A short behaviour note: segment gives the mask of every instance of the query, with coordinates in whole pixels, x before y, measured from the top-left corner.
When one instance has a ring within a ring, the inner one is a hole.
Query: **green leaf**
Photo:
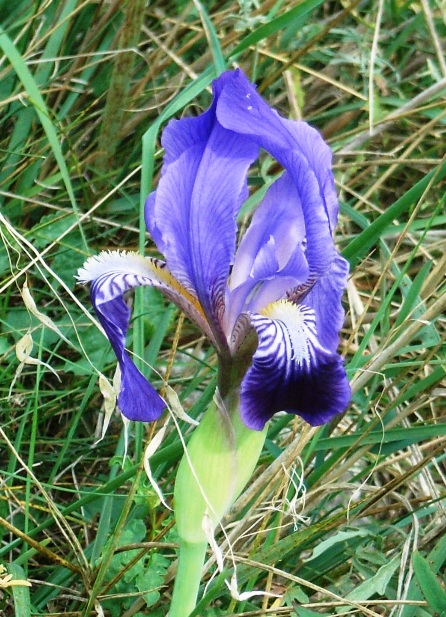
[[[285,596],[285,600],[289,606],[291,601],[295,601],[301,603],[309,603],[309,597],[303,590],[300,586],[296,585],[288,590]]]
[[[59,237],[65,233],[68,229],[73,227],[77,220],[75,215],[71,213],[53,213],[42,216],[38,223],[30,230],[30,239],[36,249],[41,249],[47,246],[53,242],[57,242]]]
[[[400,556],[397,555],[387,563],[380,567],[376,574],[362,583],[347,595],[346,599],[353,601],[367,600],[376,594],[383,595],[392,577],[400,562]]]
[[[317,613],[309,609],[303,607],[299,607],[297,615],[299,616],[297,617],[329,617],[329,613],[321,613],[318,611]]]
[[[446,613],[446,592],[440,583],[438,579],[432,570],[427,559],[422,556],[418,551],[413,554],[412,562],[416,578],[420,586],[422,592],[427,602],[432,609],[441,615]]]
[[[324,0],[305,0],[293,8],[267,23],[257,28],[243,39],[235,48],[228,57],[232,59],[249,47],[256,44],[262,40],[273,35],[282,29],[292,27],[296,29],[303,19],[305,15],[313,10],[322,4]]]
[[[402,290],[405,295],[404,301],[399,311],[398,316],[393,327],[396,329],[403,323],[412,311],[413,313],[412,318],[420,317],[425,309],[421,304],[421,299],[419,295],[420,290],[428,275],[431,268],[432,263],[427,261],[419,271],[406,291],[402,284]],[[415,305],[417,308],[413,312]]]
[[[437,573],[446,561],[446,534],[440,537],[438,542],[429,554],[428,559],[429,568],[434,575]],[[407,599],[410,600],[417,601],[422,599],[421,585],[420,585],[416,576],[412,580],[407,595]],[[421,612],[416,606],[408,604],[403,609],[400,617],[421,617]]]
[[[423,440],[446,435],[446,423],[437,423],[439,424],[414,425],[410,427],[398,428],[394,428],[383,431],[373,431],[361,438],[361,445],[372,443],[379,443],[383,444],[405,440],[415,443]],[[315,447],[316,451],[331,449],[335,450],[345,447],[350,447],[360,440],[360,435],[356,434],[351,435],[333,436],[326,438],[321,438],[317,443]],[[444,375],[443,369],[439,369],[440,376]]]
[[[226,70],[226,63],[220,44],[217,33],[211,20],[206,10],[203,5],[199,0],[195,0],[195,4],[199,11],[200,15],[211,50],[217,75],[220,74]]]
[[[371,532],[367,531],[367,529],[359,529],[357,530],[345,531],[341,531],[330,537],[326,540],[317,545],[312,554],[311,558],[303,560],[306,562],[310,562],[332,548],[335,544],[344,543],[352,538],[361,537],[365,537],[371,535]]]
[[[14,601],[15,617],[31,617],[31,608],[29,588],[28,586],[20,585],[15,586],[11,586]],[[12,574],[14,580],[25,580],[26,576],[24,570],[20,565],[12,563],[8,565],[9,574]]]

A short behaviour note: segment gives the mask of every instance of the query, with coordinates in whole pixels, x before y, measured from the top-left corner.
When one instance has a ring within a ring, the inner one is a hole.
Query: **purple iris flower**
[[[125,350],[125,338],[131,314],[123,295],[135,286],[152,285],[182,309],[215,346],[219,360],[219,391],[223,397],[233,388],[240,392],[240,415],[246,427],[260,431],[276,412],[285,411],[299,415],[312,425],[323,424],[345,409],[350,399],[350,389],[341,357],[337,351],[344,314],[340,300],[346,285],[348,265],[336,250],[332,239],[339,209],[331,169],[331,150],[317,131],[304,122],[289,121],[270,108],[240,70],[224,73],[213,83],[213,101],[209,109],[197,117],[171,121],[163,131],[164,162],[157,190],[148,197],[145,211],[147,228],[166,262],[132,253],[106,252],[89,259],[79,273],[79,281],[91,283],[91,302],[118,358],[122,376],[118,407],[130,420],[151,421],[158,418],[167,404],[141,374]],[[258,156],[262,147],[285,169],[281,176],[269,187],[238,247],[236,218],[248,194],[247,173]]]

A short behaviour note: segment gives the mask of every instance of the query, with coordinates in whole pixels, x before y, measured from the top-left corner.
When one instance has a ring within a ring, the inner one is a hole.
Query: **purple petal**
[[[300,199],[294,184],[289,174],[285,173],[274,182],[268,190],[262,202],[255,211],[250,226],[244,235],[237,251],[231,275],[231,287],[234,288],[251,276],[256,266],[256,260],[263,247],[267,245],[272,237],[275,241],[274,252],[277,268],[269,274],[274,274],[283,269],[296,251],[302,254],[302,247],[305,237],[305,226]],[[297,277],[302,279],[302,273],[297,271]]]
[[[250,225],[241,242],[236,254],[229,285],[230,290],[227,301],[229,312],[227,320],[232,326],[241,312],[246,311],[257,312],[270,303],[283,297],[288,290],[305,282],[309,275],[309,269],[305,254],[305,227],[300,199],[290,175],[285,172],[268,190],[263,201],[255,211]]]
[[[131,420],[150,422],[159,418],[166,406],[164,401],[137,368],[125,350],[125,339],[129,323],[131,311],[125,303],[122,296],[105,302],[98,301],[105,287],[118,285],[122,284],[115,277],[113,281],[103,276],[93,281],[90,289],[91,299],[97,315],[117,357],[121,372],[121,384],[118,399],[118,406],[124,416]],[[128,280],[125,284],[126,290],[130,289],[132,286]]]
[[[125,340],[131,313],[124,301],[122,294],[140,283],[135,280],[125,279],[121,275],[112,277],[105,275],[93,281],[90,290],[91,300],[101,324],[110,342],[118,360],[121,372],[121,384],[118,399],[118,405],[124,416],[131,420],[146,421],[152,421],[159,418],[166,406],[164,402],[155,390],[137,368],[125,350]],[[108,297],[111,288],[118,289],[119,297],[103,301],[104,290]]]
[[[125,340],[130,320],[131,312],[124,299],[124,293],[138,286],[148,285],[158,287],[161,292],[183,309],[200,327],[207,328],[205,320],[196,302],[173,278],[163,263],[158,260],[151,260],[132,253],[104,252],[97,256],[90,258],[79,271],[78,276],[79,281],[84,283],[91,282],[90,294],[93,306],[117,357],[121,371],[121,388],[118,400],[118,405],[124,415],[131,420],[150,421],[157,419],[167,405],[137,368],[125,350]]]
[[[146,206],[146,221],[149,230],[173,275],[188,291],[196,296],[213,329],[216,338],[224,345],[227,340],[221,329],[221,320],[224,309],[224,296],[231,263],[235,252],[236,232],[236,216],[247,195],[247,170],[257,156],[258,148],[250,139],[223,128],[215,118],[215,103],[228,75],[214,84],[214,102],[209,111],[198,118],[177,121],[169,125],[165,141],[166,155],[162,176],[156,192],[149,197]]]
[[[337,218],[338,206],[331,168],[331,151],[318,132],[304,122],[294,122],[282,118],[259,96],[254,87],[241,72],[237,71],[225,84],[217,105],[217,117],[220,123],[227,128],[248,136],[277,159],[285,168],[292,178],[299,196],[304,216],[307,242],[307,257],[312,275],[319,277],[327,272],[335,256],[332,234]]]
[[[349,264],[341,255],[337,254],[335,259],[327,274],[317,281],[305,298],[305,304],[312,308],[315,313],[318,326],[318,338],[322,346],[328,350],[334,352],[337,348],[339,344],[339,332],[343,324],[345,315],[341,300],[343,294],[346,288],[349,271]]]
[[[197,117],[186,117],[179,120],[175,119],[170,121],[163,131],[161,141],[165,151],[164,159],[163,172],[173,162],[179,158],[183,153],[193,146],[206,144],[212,131],[215,120],[215,113],[217,101],[224,86],[231,78],[232,73],[226,72],[213,82],[213,100],[208,110]]]
[[[268,315],[251,315],[251,322],[257,333],[258,339],[258,347],[241,387],[241,417],[247,427],[256,430],[261,430],[265,424],[276,412],[281,411],[297,414],[313,426],[323,424],[346,408],[350,399],[350,389],[341,356],[324,349],[319,343],[314,310],[304,306],[299,307],[287,301],[281,301],[273,304],[264,312]]]

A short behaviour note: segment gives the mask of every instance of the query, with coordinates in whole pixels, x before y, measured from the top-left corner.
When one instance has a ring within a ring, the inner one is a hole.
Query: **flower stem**
[[[172,600],[169,617],[188,617],[195,608],[196,604],[207,547],[207,543],[192,543],[182,540],[180,546],[178,568],[175,581]]]

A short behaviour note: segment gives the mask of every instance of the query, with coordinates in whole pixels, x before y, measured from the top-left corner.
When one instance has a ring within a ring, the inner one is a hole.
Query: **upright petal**
[[[163,262],[142,257],[134,253],[104,252],[98,256],[90,257],[78,273],[78,281],[84,283],[91,282],[90,294],[95,311],[117,357],[121,371],[121,388],[118,400],[118,405],[123,414],[131,420],[150,421],[157,419],[167,405],[137,368],[125,350],[125,339],[129,324],[131,312],[124,299],[124,293],[138,286],[148,285],[157,287],[170,299],[179,305],[193,319],[200,325],[207,324],[197,304],[181,287],[169,273]]]
[[[213,82],[213,99],[209,108],[197,117],[185,117],[181,119],[174,119],[170,121],[163,131],[161,141],[165,151],[164,158],[163,172],[167,166],[176,160],[186,151],[190,148],[196,145],[205,144],[209,138],[211,132],[215,121],[215,113],[216,105],[222,89],[227,82],[231,77],[231,72],[226,72]]]
[[[227,302],[228,309],[227,322],[232,327],[240,313],[244,311],[258,312],[268,304],[285,296],[288,290],[302,284],[308,279],[309,269],[305,254],[305,227],[299,195],[289,174],[285,172],[268,190],[263,201],[255,211],[250,225],[243,237],[237,250],[230,278]]]
[[[251,276],[257,256],[262,249],[272,237],[276,239],[275,248],[278,270],[282,270],[298,247],[301,253],[305,235],[305,226],[300,198],[292,179],[286,171],[282,176],[271,185],[261,203],[255,210],[251,223],[243,237],[237,251],[231,275],[230,286],[234,288]]]
[[[190,293],[195,295],[208,319],[216,339],[224,346],[227,342],[220,325],[224,308],[224,295],[230,268],[234,255],[236,238],[236,216],[247,195],[247,170],[257,156],[258,149],[251,139],[222,128],[215,116],[215,106],[222,84],[228,79],[227,75],[214,83],[214,101],[209,111],[198,118],[177,121],[168,127],[167,137],[163,142],[167,151],[162,175],[156,192],[149,197],[146,206],[146,218],[147,226],[173,275]],[[181,133],[184,126],[185,136]]]
[[[244,423],[253,430],[261,430],[269,419],[278,411],[285,411],[299,415],[311,425],[323,424],[345,409],[350,399],[350,389],[341,357],[322,347],[318,339],[316,317],[313,310],[305,306],[297,306],[287,301],[279,301],[269,306],[262,314],[251,315],[251,322],[257,333],[258,339],[258,346],[251,365],[242,383],[241,390],[241,416]]]
[[[217,105],[217,119],[226,128],[248,136],[278,160],[287,169],[293,180],[299,195],[302,206],[306,231],[307,245],[307,257],[312,275],[319,277],[327,272],[335,256],[332,235],[337,218],[338,206],[331,168],[331,150],[316,130],[303,122],[290,121],[280,117],[277,112],[269,107],[242,73],[238,71],[225,84]]]

